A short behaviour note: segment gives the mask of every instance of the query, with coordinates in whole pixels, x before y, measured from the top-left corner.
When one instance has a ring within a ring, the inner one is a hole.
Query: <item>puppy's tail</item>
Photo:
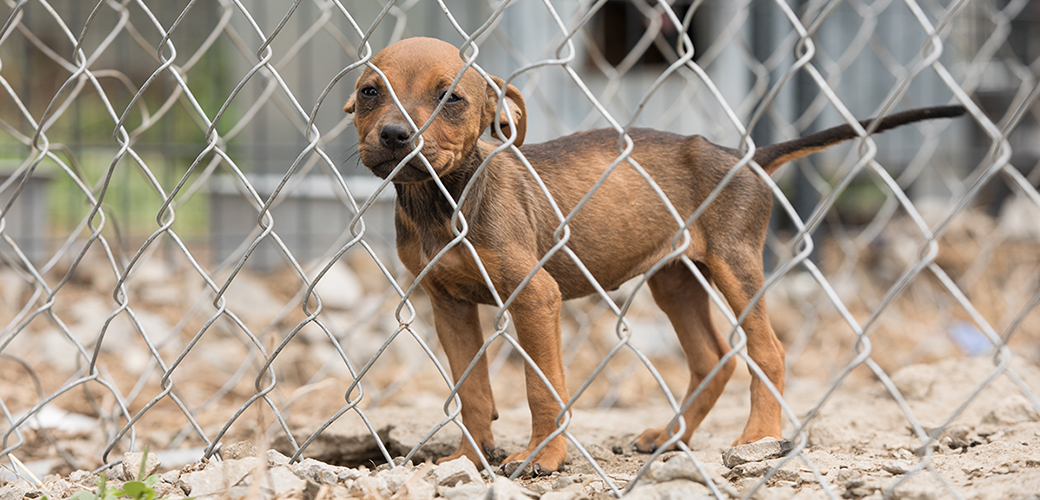
[[[794,140],[758,148],[753,158],[767,173],[771,174],[784,164],[790,161],[824,149],[837,143],[858,137],[857,133],[850,125],[845,124]],[[878,133],[907,124],[920,121],[941,118],[950,118],[962,115],[966,112],[966,107],[958,105],[919,108],[893,114],[880,118],[880,122],[874,132]],[[876,118],[858,122],[865,130]]]

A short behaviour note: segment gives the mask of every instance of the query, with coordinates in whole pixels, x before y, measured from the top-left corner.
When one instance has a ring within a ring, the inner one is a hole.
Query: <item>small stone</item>
[[[179,481],[183,482],[182,489],[186,486],[188,491],[192,496],[197,498],[212,494],[222,493],[236,485],[257,468],[257,460],[254,456],[246,459],[238,460],[227,460],[219,462],[210,462],[203,470],[181,474]]]
[[[49,498],[66,498],[70,496],[73,488],[73,484],[63,479],[58,479],[50,480],[46,480],[43,488],[46,492]]]
[[[175,484],[178,480],[180,478],[181,472],[180,470],[171,470],[164,473],[159,476],[162,481],[171,484]]]
[[[1019,394],[1015,394],[1008,397],[1003,400],[990,412],[984,417],[983,421],[987,423],[1002,425],[1010,425],[1027,422],[1035,422],[1040,421],[1040,413],[1027,398]]]
[[[414,468],[410,468],[403,466],[399,466],[389,470],[381,471],[378,475],[385,480],[390,491],[395,493],[402,488],[405,484],[415,473]]]
[[[486,500],[524,500],[537,499],[538,495],[524,488],[504,477],[498,476],[487,491]]]
[[[733,467],[731,470],[724,474],[724,477],[728,479],[745,478],[756,478],[765,475],[771,468],[768,463],[762,462],[748,462],[750,463],[741,464]]]
[[[94,483],[93,473],[83,470],[76,470],[69,475],[69,480],[76,483],[82,483],[87,480],[92,486]]]
[[[266,471],[261,480],[261,485],[268,487],[277,497],[290,496],[297,496],[302,493],[307,485],[306,480],[299,478],[288,466],[277,466]]]
[[[705,486],[691,481],[683,480],[674,480],[659,483],[640,485],[634,488],[628,494],[623,497],[627,500],[649,500],[689,498],[713,498],[711,491]]]
[[[272,467],[279,466],[288,466],[290,461],[289,457],[275,450],[268,450],[266,454],[268,465]]]
[[[432,473],[435,479],[436,484],[443,487],[451,487],[459,484],[478,483],[482,483],[480,474],[469,458],[461,457],[450,461],[442,463],[433,468]]]
[[[300,478],[306,479],[314,482],[318,484],[335,484],[338,480],[337,474],[332,470],[332,466],[311,458],[307,458],[300,462],[289,466]]]
[[[882,469],[894,475],[904,475],[912,469],[912,464],[904,460],[894,460],[892,461],[888,461],[881,464]]]
[[[658,482],[664,482],[679,479],[691,480],[702,484],[706,484],[706,480],[697,468],[694,462],[685,454],[681,454],[673,457],[667,461],[661,467],[654,469],[654,479]]]
[[[123,477],[127,480],[142,480],[150,476],[156,472],[161,465],[161,461],[157,455],[153,453],[148,453],[143,475],[141,470],[144,454],[139,452],[129,452],[124,454],[122,464],[122,471]]]
[[[344,467],[335,468],[338,480],[341,482],[343,482],[355,480],[363,475],[361,471],[355,469]]]
[[[732,468],[738,465],[750,462],[755,462],[785,456],[791,449],[791,445],[789,441],[782,441],[771,437],[767,437],[753,443],[735,446],[723,453],[723,462],[727,467]]]
[[[221,449],[221,457],[226,460],[233,460],[257,456],[258,451],[256,447],[252,442],[246,441],[241,441],[225,447]]]
[[[439,494],[447,500],[483,500],[487,495],[488,488],[481,483],[471,483],[449,488],[438,488]]]
[[[426,481],[420,479],[416,481],[407,481],[395,494],[393,498],[396,500],[432,500],[436,495],[437,491],[435,486]]]
[[[576,485],[563,490],[551,491],[547,492],[541,496],[540,500],[575,500],[581,496],[584,496],[581,487]]]
[[[552,488],[555,490],[562,490],[574,484],[574,480],[569,476],[564,476],[562,475],[557,477],[553,483]]]

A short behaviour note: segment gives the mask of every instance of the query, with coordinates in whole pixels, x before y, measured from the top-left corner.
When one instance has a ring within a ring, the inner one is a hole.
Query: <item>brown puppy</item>
[[[497,145],[478,138],[496,118],[507,136],[511,118],[517,130],[514,146],[521,146],[526,128],[526,111],[521,93],[511,85],[504,89],[504,112],[497,117],[498,92],[474,70],[469,68],[425,133],[421,152],[455,200],[472,184],[461,206],[471,242],[502,301],[511,295],[556,242],[553,236],[561,221],[515,154],[508,150],[495,155],[482,173],[476,171]],[[672,240],[680,228],[658,196],[630,163],[621,163],[569,223],[570,237],[566,244],[604,289],[610,290],[643,273],[672,251]],[[741,169],[689,229],[693,241],[685,253],[718,288],[739,315],[763,284],[762,252],[772,205],[771,190],[750,168]],[[528,365],[526,386],[533,430],[527,449],[508,456],[507,462],[526,459],[556,428],[555,419],[562,409],[552,391],[564,402],[569,399],[561,359],[560,318],[561,301],[595,293],[595,289],[569,255],[558,251],[534,274],[509,307],[519,343],[552,385],[551,391]],[[688,218],[740,158],[737,151],[712,144],[704,138],[636,128],[629,133],[635,144],[631,156],[655,180],[683,219]],[[421,284],[433,304],[436,329],[457,382],[484,342],[476,305],[495,303],[475,260],[463,245],[455,245],[431,267]],[[456,47],[439,40],[413,37],[391,45],[372,59],[417,127],[428,120],[465,64]],[[450,221],[453,209],[416,155],[392,179],[397,192],[395,222],[399,256],[408,269],[417,275],[455,238]],[[731,348],[711,323],[708,295],[689,269],[675,260],[648,279],[653,297],[674,325],[691,371],[687,397]],[[570,212],[618,155],[616,130],[594,130],[519,148],[545,184],[563,215]],[[369,67],[360,77],[344,111],[355,114],[361,161],[376,174],[385,179],[414,148],[413,131],[380,76]],[[484,356],[459,388],[463,422],[485,454],[495,448],[490,422],[497,417]],[[784,350],[768,322],[764,301],[758,300],[744,320],[748,353],[778,390],[784,389]],[[858,135],[846,125],[793,141],[759,148],[753,159],[770,174],[783,163]],[[781,439],[781,409],[765,384],[756,377],[752,380],[750,417],[737,443],[748,443],[769,436]],[[735,366],[731,359],[709,383],[685,413],[686,427],[682,439],[687,441],[721,393]],[[917,120],[960,115],[965,109],[955,106],[908,111],[883,118],[877,132]],[[566,458],[565,438],[557,435],[533,459],[535,473],[556,471]],[[649,429],[636,438],[640,451],[652,451],[670,439],[666,429]],[[464,438],[454,455],[480,462],[477,453]]]

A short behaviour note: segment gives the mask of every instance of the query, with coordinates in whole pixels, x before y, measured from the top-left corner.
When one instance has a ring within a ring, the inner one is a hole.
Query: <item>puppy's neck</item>
[[[435,181],[429,180],[423,182],[403,184],[394,184],[401,215],[406,216],[420,228],[436,227],[449,223],[454,210],[451,204]],[[469,219],[476,216],[483,197],[487,174],[486,170],[473,180],[475,174],[485,156],[476,145],[459,166],[439,179],[456,204],[471,181],[476,182],[463,201],[463,214]]]

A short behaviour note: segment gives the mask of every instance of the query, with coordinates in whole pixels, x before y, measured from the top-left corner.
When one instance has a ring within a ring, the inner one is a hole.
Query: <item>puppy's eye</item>
[[[370,86],[366,86],[359,91],[362,96],[369,97],[375,97],[379,95],[379,91],[374,87]]]
[[[463,101],[461,97],[455,93],[451,93],[448,97],[446,103],[448,104],[457,103]],[[441,92],[438,96],[438,100],[443,100],[445,96],[445,92]]]

